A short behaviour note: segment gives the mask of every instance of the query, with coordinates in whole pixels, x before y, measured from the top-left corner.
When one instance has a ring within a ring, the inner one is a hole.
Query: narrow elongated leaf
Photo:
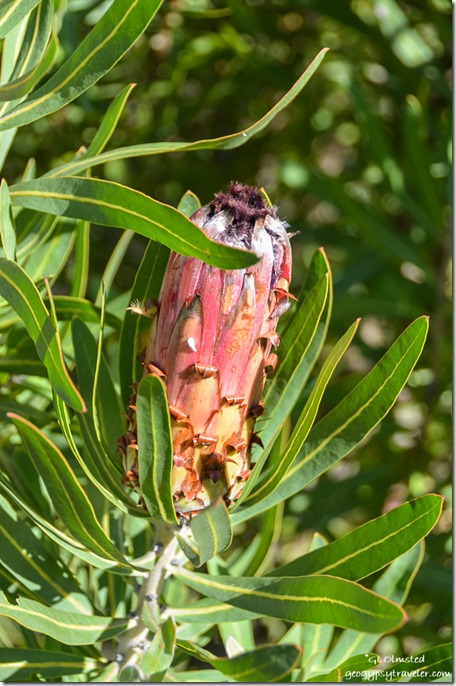
[[[420,543],[411,550],[397,558],[382,574],[372,587],[374,591],[402,606],[406,599],[412,582],[421,564],[424,552],[424,544]],[[367,653],[371,651],[382,635],[355,631],[348,629],[341,633],[325,660],[323,667],[330,670],[337,666],[358,653]]]
[[[101,309],[90,301],[79,297],[59,295],[55,295],[53,298],[57,316],[60,321],[66,321],[71,320],[76,317],[85,322],[100,324]],[[107,325],[112,327],[117,330],[120,330],[122,323],[118,317],[106,311],[105,316],[105,321]]]
[[[55,57],[58,45],[57,40],[51,33],[53,10],[53,4],[51,0],[41,0],[30,16],[17,60],[8,82],[3,84],[0,88],[0,101],[19,100],[29,92],[50,67]],[[8,107],[0,110],[0,114],[3,115],[12,108]]]
[[[177,520],[173,504],[171,485],[171,472],[173,455],[170,423],[165,386],[159,378],[150,375],[143,378],[138,386],[137,399],[137,425],[139,478],[142,494],[151,517],[156,520],[176,525]]]
[[[77,418],[84,444],[83,456],[84,470],[93,474],[95,486],[100,487],[106,497],[122,509],[126,509],[137,516],[144,516],[143,510],[135,504],[127,494],[121,484],[122,465],[119,457],[115,452],[115,443],[117,438],[124,430],[124,424],[114,386],[108,369],[102,356],[100,363],[98,391],[96,397],[99,427],[105,437],[104,445],[100,441],[94,424],[93,409],[93,398],[97,361],[97,345],[86,324],[75,318],[72,323],[72,333],[76,364],[76,368],[82,395],[89,409],[85,414],[78,414]],[[56,406],[60,421],[70,446],[75,449],[71,436],[71,428],[64,429],[67,422],[64,411]],[[107,452],[103,446],[111,442],[111,452]],[[81,456],[76,455],[77,460],[81,460]]]
[[[417,682],[428,683],[441,680],[450,681],[453,675],[453,647],[451,643],[447,643],[417,652],[413,656],[399,660],[386,669],[382,670],[379,674],[379,680],[386,682]]]
[[[128,563],[107,537],[96,518],[91,504],[62,453],[57,448],[46,436],[29,422],[14,414],[8,415],[13,421],[34,464],[43,479],[56,512],[72,534],[79,542],[90,550],[106,558],[128,567]]]
[[[216,502],[191,519],[191,528],[197,544],[199,552],[199,559],[196,566],[200,566],[205,563],[219,553],[227,549],[231,544],[233,535],[231,527],[230,520],[226,507],[222,499],[220,499]]]
[[[117,442],[119,435],[125,433],[126,423],[119,402],[109,368],[102,353],[105,310],[105,296],[104,285],[102,281],[101,312],[101,318],[95,359],[96,361],[94,372],[91,405],[93,419],[98,441],[102,444],[114,463],[118,462]]]
[[[0,547],[2,551],[0,565],[13,575],[15,579],[38,599],[63,609],[81,612],[90,614],[92,610],[91,603],[81,590],[68,570],[50,554],[41,541],[31,532],[30,527],[20,520],[13,509],[5,505],[0,508]]]
[[[116,128],[118,122],[122,114],[129,97],[136,84],[129,84],[117,95],[109,106],[98,128],[98,129],[89,146],[86,154],[88,157],[99,154],[105,148]]]
[[[314,623],[330,623],[338,626],[371,632],[387,632],[396,629],[402,625],[406,617],[402,608],[353,582],[328,576],[284,577],[266,577],[262,578],[215,576],[198,574],[184,569],[179,569],[174,573],[189,586],[200,593],[243,609],[290,621]]]
[[[183,683],[191,682],[200,683],[219,683],[217,682],[226,683],[235,682],[235,680],[228,677],[215,669],[206,669],[202,670],[180,671],[173,671],[169,670],[166,676],[166,682]]]
[[[78,448],[74,439],[67,408],[58,396],[54,395],[54,405],[58,421],[62,431],[72,452],[89,480],[93,483],[106,499],[113,503],[116,507],[125,513],[131,513],[137,516],[145,516],[143,510],[132,502],[121,488],[119,480],[111,472],[108,464],[106,469],[100,469],[100,464],[90,449],[87,450],[86,459],[83,458]]]
[[[377,571],[411,548],[433,529],[441,513],[443,500],[441,496],[431,494],[413,500],[357,528],[338,540],[324,547],[309,553],[271,572],[270,576],[288,576],[314,574],[329,574],[352,580],[359,580]]]
[[[91,681],[96,682],[108,683],[109,682],[119,682],[119,677],[120,665],[116,661],[109,663],[107,667],[100,672],[97,676],[92,678]]]
[[[303,648],[301,663],[305,680],[319,669],[330,644],[334,631],[334,627],[329,624],[324,624],[314,625],[304,624],[300,626],[301,632],[301,639],[299,643]],[[324,537],[317,533],[313,535],[310,547],[311,551],[321,550],[327,546],[327,542]],[[284,642],[289,642],[291,637],[284,637]]]
[[[384,356],[364,379],[329,413],[312,429],[303,447],[295,458],[295,462],[274,492],[250,507],[246,507],[233,513],[233,525],[256,515],[298,492],[323,473],[360,443],[371,430],[377,425],[390,409],[406,382],[422,351],[428,330],[428,317],[421,317],[411,324],[395,342]]]
[[[317,55],[308,67],[285,95],[259,120],[242,131],[213,139],[207,139],[191,142],[172,142],[154,143],[129,146],[115,150],[109,151],[93,157],[70,162],[57,168],[45,175],[54,177],[77,174],[81,171],[109,161],[181,151],[188,151],[206,149],[220,149],[225,150],[237,148],[244,144],[252,137],[264,129],[302,90],[316,71],[327,53],[328,48],[324,48]]]
[[[29,210],[22,210],[16,219],[16,223],[18,242],[17,256],[19,261],[23,261],[38,248],[47,243],[56,228],[59,224],[58,218],[50,215],[45,215]]]
[[[100,668],[104,663],[96,659],[66,652],[27,648],[0,648],[0,680],[5,681],[31,681],[34,674],[38,674],[42,677],[56,677],[67,675],[78,674]]]
[[[140,378],[141,367],[137,359],[140,349],[139,339],[142,330],[151,326],[151,320],[134,314],[129,310],[125,315],[122,326],[119,344],[119,374],[122,396],[125,406],[131,390],[131,386]],[[146,249],[142,260],[136,274],[131,293],[131,299],[133,303],[145,303],[149,300],[158,300],[159,293],[169,254],[168,249],[159,243],[150,241]]]
[[[6,2],[2,3],[2,10],[0,18],[0,39],[5,37],[18,23],[24,19],[29,12],[38,4],[40,0],[6,0]]]
[[[100,284],[95,301],[96,306],[100,306],[103,295],[103,290],[108,293],[119,269],[122,265],[124,261],[125,255],[135,234],[132,230],[126,230],[120,237],[117,243],[111,253],[101,278]]]
[[[171,616],[177,621],[190,624],[201,624],[225,622],[237,622],[259,618],[262,614],[260,609],[258,612],[253,612],[229,605],[230,604],[215,601],[207,598],[202,599],[194,602],[189,606],[177,608],[168,608],[165,612],[165,616]]]
[[[285,476],[303,445],[313,424],[319,408],[324,391],[336,367],[350,344],[357,329],[359,321],[358,319],[348,330],[335,346],[326,360],[300,416],[285,449],[278,462],[271,467],[245,502],[246,505],[252,502],[265,498],[272,493]]]
[[[39,356],[47,368],[50,380],[59,395],[71,406],[78,411],[85,411],[85,405],[81,396],[72,382],[64,363],[58,333],[53,325],[48,312],[36,287],[22,268],[14,262],[0,258],[0,295],[5,298],[22,320],[27,330],[34,342]]]
[[[0,88],[0,101],[9,101],[21,99],[32,89],[50,69],[54,63],[58,49],[58,42],[56,37],[52,35],[42,59],[31,69],[20,76]]]
[[[229,658],[217,657],[206,650],[188,641],[178,641],[178,646],[187,653],[195,658],[210,664],[219,671],[237,681],[247,683],[265,682],[264,683],[284,681],[299,660],[301,652],[297,646],[291,645],[266,645],[251,651]]]
[[[86,220],[94,223],[131,230],[162,243],[181,254],[194,256],[214,266],[227,269],[244,267],[255,263],[258,258],[253,253],[223,245],[208,238],[203,231],[176,209],[151,198],[140,192],[119,184],[98,179],[76,177],[43,178],[18,184],[12,187],[10,194],[14,204],[52,214]]]
[[[283,506],[280,505],[267,511],[261,519],[258,533],[247,547],[246,545],[241,552],[237,551],[233,554],[236,556],[234,560],[230,559],[227,561],[230,572],[233,576],[262,576],[263,571],[268,565],[270,558],[274,556],[276,545],[280,544],[283,527]]]
[[[76,221],[76,231],[74,258],[74,271],[70,291],[70,296],[83,299],[86,294],[89,270],[90,242],[90,223],[80,220]]]
[[[23,264],[24,268],[33,282],[38,283],[46,274],[51,285],[55,282],[58,276],[66,265],[72,250],[75,238],[73,227],[65,222],[59,222],[53,236],[47,243],[42,245],[29,255]]]
[[[100,461],[106,461],[114,466],[113,472],[122,472],[116,444],[118,438],[125,430],[125,423],[121,410],[110,371],[98,346],[88,328],[81,320],[74,319],[72,323],[72,332],[75,354],[77,375],[82,395],[89,409],[86,415],[81,419],[86,424],[86,429],[92,433],[93,442],[97,443]]]
[[[11,211],[11,204],[8,186],[4,178],[2,179],[0,189],[0,238],[4,253],[7,259],[14,261],[16,257],[16,232],[13,217]]]
[[[40,603],[23,598],[17,598],[17,605],[10,604],[4,594],[0,592],[0,615],[8,617],[31,630],[43,633],[68,645],[90,645],[99,640],[106,640],[123,632],[131,620],[127,619],[114,619],[110,617],[91,616],[69,612],[48,607]]]
[[[362,675],[365,674],[367,680],[381,681],[381,673],[377,672],[379,677],[375,678],[373,669],[381,659],[376,654],[372,653],[364,653],[366,654],[357,655],[347,660],[332,671],[328,673],[319,675],[306,679],[306,681],[321,683],[319,682],[344,682],[359,682],[365,680]],[[368,675],[372,675],[371,679],[368,678]]]
[[[42,516],[25,500],[21,497],[0,472],[0,488],[4,495],[26,513],[30,518],[44,533],[48,537],[59,546],[68,551],[73,555],[83,560],[94,567],[100,569],[108,569],[112,572],[123,575],[129,575],[133,573],[137,573],[133,567],[128,567],[114,563],[110,560],[89,551],[76,540],[66,533],[56,527]]]
[[[140,663],[140,667],[142,671],[147,678],[147,682],[161,682],[172,661],[174,654],[176,639],[176,627],[173,620],[170,618],[163,623],[155,634],[151,643]]]
[[[55,74],[31,96],[0,119],[0,131],[27,124],[58,110],[73,100],[95,83],[114,66],[142,33],[152,19],[161,4],[160,0],[115,0],[87,36]],[[26,3],[36,5],[35,0],[22,0],[22,4]],[[0,38],[2,33],[0,24]]]
[[[331,672],[327,674],[321,674],[306,680],[311,683],[313,682],[322,683],[338,683],[342,681],[341,675],[341,671],[338,667]]]

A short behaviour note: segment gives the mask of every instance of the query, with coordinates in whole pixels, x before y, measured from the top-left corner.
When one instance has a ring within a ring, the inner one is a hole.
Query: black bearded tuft
[[[243,243],[249,249],[251,245],[252,236],[256,221],[268,217],[277,218],[276,208],[267,206],[265,198],[258,188],[249,186],[233,181],[230,185],[229,189],[227,193],[220,192],[214,195],[214,200],[210,203],[211,216],[224,211],[230,214],[231,220],[226,229],[226,237],[232,236]]]

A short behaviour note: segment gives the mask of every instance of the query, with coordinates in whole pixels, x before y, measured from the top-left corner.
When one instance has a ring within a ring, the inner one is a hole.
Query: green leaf
[[[424,544],[420,543],[411,550],[397,558],[382,574],[372,587],[374,591],[400,605],[405,602],[411,584],[422,561],[424,550]],[[358,653],[367,653],[371,651],[382,635],[354,631],[349,629],[342,632],[333,646],[329,655],[325,660],[324,669],[332,669]]]
[[[120,667],[119,663],[113,661],[106,667],[95,677],[94,677],[89,681],[96,682],[100,682],[104,683],[113,682],[118,682],[119,672]]]
[[[149,24],[161,4],[160,0],[115,0],[95,26],[56,73],[40,88],[29,97],[0,119],[0,131],[27,124],[56,111],[62,108],[89,88],[111,69],[135,42]],[[27,2],[33,6],[38,3],[33,0],[23,0],[22,5]],[[3,30],[0,23],[0,38]]]
[[[376,682],[380,680],[373,675],[377,673],[379,678],[381,673],[373,670],[380,660],[375,653],[365,653],[365,654],[357,655],[347,660],[329,673],[316,675],[306,681],[321,683],[319,682],[359,682],[367,680]],[[368,675],[372,675],[371,679]]]
[[[202,575],[182,568],[173,573],[193,589],[205,595],[240,608],[293,622],[328,623],[338,626],[371,632],[387,632],[399,628],[407,618],[402,608],[353,582],[328,576],[284,577],[271,577],[257,578]]]
[[[97,224],[131,230],[162,243],[179,253],[196,257],[214,266],[226,269],[245,267],[255,263],[258,258],[253,253],[223,245],[208,238],[203,231],[176,209],[151,198],[140,192],[119,184],[98,179],[75,177],[43,178],[18,184],[12,187],[10,195],[14,204],[52,214],[86,220]]]
[[[166,613],[177,621],[190,624],[202,624],[209,623],[213,624],[223,622],[238,622],[246,620],[255,619],[262,616],[261,610],[254,612],[235,607],[225,603],[221,603],[207,598],[204,598],[184,607],[176,607],[168,608]]]
[[[75,442],[67,409],[59,397],[54,394],[54,405],[58,421],[63,434],[73,454],[89,480],[91,481],[104,497],[115,505],[115,507],[125,513],[131,513],[137,516],[145,516],[144,511],[130,500],[127,495],[120,486],[120,482],[105,463],[103,462],[101,468],[96,456],[88,445],[86,449],[85,460],[82,456]]]
[[[2,13],[0,19],[0,39],[5,37],[18,23],[23,20],[30,11],[41,1],[39,0],[5,0],[7,1],[2,3]]]
[[[27,628],[47,635],[67,645],[89,645],[101,640],[107,640],[125,631],[130,621],[129,619],[115,619],[111,617],[91,616],[60,610],[44,606],[40,603],[23,598],[17,598],[17,605],[10,604],[4,594],[0,592],[0,616],[7,616]]]
[[[138,354],[141,350],[139,340],[143,324],[150,328],[151,320],[134,314],[129,310],[125,315],[121,329],[119,345],[119,374],[122,396],[125,406],[131,391],[131,386],[141,377],[141,367],[137,359]],[[169,250],[159,243],[149,241],[136,274],[131,293],[131,302],[147,303],[150,299],[158,300],[160,289],[169,255]]]
[[[255,649],[255,645],[254,626],[253,622],[247,620],[238,622],[222,622],[218,623],[218,630],[228,656],[233,657],[241,652],[249,652]]]
[[[201,207],[201,204],[198,198],[192,191],[188,190],[183,196],[178,204],[178,208],[185,216],[189,217]]]
[[[142,494],[149,512],[153,519],[171,524],[178,524],[174,508],[171,485],[171,476],[173,456],[170,421],[165,387],[160,379],[152,375],[143,377],[138,387],[137,398],[137,427],[139,480]]]
[[[229,683],[235,681],[218,671],[213,669],[206,669],[202,670],[180,671],[168,672],[165,680],[169,682],[182,683],[192,682],[199,683]]]
[[[334,631],[334,627],[329,624],[325,624],[313,625],[305,624],[301,626],[301,636],[300,641],[303,651],[301,662],[303,670],[303,676],[306,680],[319,669],[330,644]],[[310,551],[315,551],[320,550],[327,546],[327,542],[325,538],[318,533],[314,533],[310,546]],[[289,643],[290,637],[284,636],[284,641]]]
[[[105,456],[121,471],[116,442],[119,436],[125,432],[125,421],[123,417],[109,368],[101,353],[100,349],[86,325],[78,319],[72,319],[72,333],[76,364],[77,375],[81,392],[88,409],[87,414],[82,419],[93,434],[93,440],[98,442],[100,456],[105,461]]]
[[[264,682],[264,683],[285,681],[299,659],[301,652],[299,648],[293,645],[265,645],[248,652],[231,657],[216,657],[206,650],[188,641],[178,641],[178,646],[188,654],[211,665],[223,674],[239,682],[248,683]]]
[[[105,445],[111,441],[111,453],[107,452],[98,438],[93,415],[93,398],[97,361],[97,345],[92,335],[85,324],[76,318],[72,323],[72,333],[78,379],[83,397],[89,409],[86,413],[77,415],[79,425],[84,443],[84,464],[93,474],[97,482],[110,492],[112,496],[107,496],[111,501],[113,496],[123,504],[122,510],[126,507],[136,516],[144,516],[142,509],[135,505],[121,485],[122,466],[113,444],[125,429],[112,379],[103,358],[101,357],[98,390],[96,398],[99,428],[105,435]],[[65,421],[60,411],[60,420]]]
[[[238,511],[233,514],[233,525],[256,515],[300,491],[358,445],[389,411],[406,382],[422,351],[426,338],[428,327],[428,317],[420,317],[408,327],[371,371],[338,405],[313,427],[303,447],[295,458],[295,464],[291,467],[282,481],[268,498],[243,511]]]
[[[0,189],[0,235],[1,243],[5,255],[8,260],[15,261],[16,255],[16,232],[12,215],[10,198],[8,186],[6,180],[2,178]]]
[[[53,177],[73,175],[99,164],[104,164],[109,161],[180,151],[189,151],[207,149],[218,149],[227,150],[239,147],[245,143],[253,136],[263,130],[301,91],[308,82],[319,66],[327,53],[328,48],[324,48],[317,55],[311,63],[287,93],[280,99],[278,103],[259,120],[244,130],[240,132],[213,139],[206,139],[194,142],[172,142],[154,143],[130,146],[106,152],[100,155],[71,162],[61,166],[46,174]]]
[[[120,237],[117,243],[111,253],[101,278],[100,284],[95,301],[95,305],[99,306],[103,297],[102,293],[103,289],[108,293],[119,269],[124,262],[126,253],[135,234],[132,230],[126,230]]]
[[[195,566],[202,565],[219,553],[227,549],[231,544],[233,535],[229,516],[225,504],[221,498],[191,519],[191,529],[198,547],[199,555],[199,559]]]
[[[30,16],[16,63],[8,81],[0,87],[0,101],[8,101],[20,99],[27,94],[48,70],[51,66],[57,53],[58,43],[55,35],[51,35],[53,12],[53,5],[52,0],[41,0]],[[1,110],[2,115],[13,108],[9,107]]]
[[[16,219],[17,238],[18,242],[17,255],[19,261],[23,261],[36,251],[35,250],[48,243],[50,238],[59,224],[58,218],[50,215],[42,214],[28,210],[22,210]]]
[[[307,682],[328,683],[337,683],[341,682],[341,671],[337,668],[331,672],[327,674],[321,674],[306,680]]]
[[[89,551],[83,547],[73,538],[56,527],[42,516],[25,500],[19,495],[8,481],[7,481],[0,472],[0,487],[7,499],[12,501],[29,516],[32,520],[44,533],[48,537],[60,547],[68,551],[73,555],[83,560],[93,567],[100,569],[108,569],[112,572],[123,575],[129,575],[138,572],[132,567],[128,567],[114,563],[110,560]]]
[[[351,342],[359,324],[358,319],[347,331],[334,347],[325,362],[294,429],[285,449],[278,462],[272,465],[245,502],[246,507],[251,503],[266,499],[276,488],[285,476],[293,463],[296,456],[302,448],[316,417],[325,390],[338,364]]]
[[[79,297],[60,295],[55,295],[53,299],[57,316],[59,320],[64,321],[72,320],[74,318],[78,318],[85,322],[100,324],[101,313],[101,309],[90,301]],[[120,330],[122,323],[118,317],[106,311],[105,316],[106,324],[117,330]]]
[[[50,319],[49,314],[37,289],[24,270],[14,262],[0,258],[0,295],[6,299],[22,320],[28,332],[34,341],[39,357],[44,363],[48,371],[50,381],[57,392],[68,404],[78,411],[83,412],[85,408],[84,401],[71,380],[63,360],[58,332]]]
[[[411,548],[431,531],[441,515],[443,496],[429,494],[408,502],[355,529],[339,539],[322,548],[311,552],[271,572],[270,576],[287,576],[315,574],[328,574],[357,581],[375,572],[388,564]]]
[[[264,402],[266,410],[263,428],[261,420],[257,422],[256,428],[265,447],[257,457],[253,450],[252,459],[255,463],[255,468],[243,489],[243,493],[235,505],[234,510],[244,503],[257,484],[263,466],[282,426],[292,410],[303,389],[318,355],[323,341],[319,324],[327,308],[330,299],[331,283],[329,271],[319,279],[301,305],[282,341],[283,351],[273,377],[264,394]],[[243,514],[239,511],[232,514],[235,522],[242,521]]]
[[[92,609],[90,601],[82,592],[69,571],[51,555],[40,540],[31,531],[30,527],[20,519],[12,508],[3,503],[3,507],[0,507],[0,544],[2,552],[0,565],[10,572],[17,582],[37,599],[66,610],[73,610],[84,613],[91,613]]]
[[[55,510],[72,535],[85,547],[108,560],[114,561],[126,567],[130,566],[123,556],[108,539],[95,516],[94,509],[64,456],[46,436],[29,422],[18,416],[11,413],[9,415],[20,434],[23,442],[37,470],[43,479]]]
[[[19,77],[0,87],[0,101],[8,101],[17,100],[23,98],[42,78],[51,68],[54,63],[58,49],[58,42],[56,37],[52,35],[42,58],[34,67]]]
[[[261,576],[265,568],[269,566],[270,558],[274,556],[276,546],[280,544],[283,526],[283,506],[280,505],[265,512],[259,523],[259,531],[248,546],[243,546],[241,551],[235,551],[233,558],[228,560],[228,565],[230,572],[233,576]]]
[[[139,665],[141,670],[147,678],[147,682],[161,682],[173,659],[176,640],[176,627],[172,618],[169,618],[161,625],[144,655]]]
[[[136,84],[130,84],[121,90],[109,106],[101,122],[99,127],[88,148],[86,154],[88,157],[99,154],[106,146],[115,130],[130,95]]]
[[[42,677],[50,677],[54,678],[60,676],[78,674],[100,668],[103,663],[95,659],[72,653],[28,648],[0,648],[0,679],[4,681],[34,681],[33,675],[38,674]]]
[[[75,238],[75,234],[72,225],[66,222],[59,222],[53,235],[50,240],[38,247],[33,253],[28,256],[23,265],[30,279],[36,283],[41,281],[45,275],[51,284],[55,282],[58,276],[65,267],[67,263],[72,250]]]
[[[111,457],[115,465],[118,461],[117,441],[120,434],[125,434],[126,424],[109,368],[102,353],[105,306],[105,293],[102,281],[101,316],[96,356],[96,362],[94,372],[91,405],[93,419],[98,441],[104,445],[106,451]]]
[[[76,231],[74,258],[74,270],[70,290],[70,297],[83,298],[86,292],[89,272],[90,242],[90,223],[80,220],[76,221]],[[107,323],[109,324],[108,318]]]
[[[409,658],[400,659],[388,668],[380,672],[382,679],[386,682],[396,682],[400,681],[429,683],[436,680],[443,676],[451,679],[453,674],[452,661],[452,643],[447,643],[427,649],[419,651]]]

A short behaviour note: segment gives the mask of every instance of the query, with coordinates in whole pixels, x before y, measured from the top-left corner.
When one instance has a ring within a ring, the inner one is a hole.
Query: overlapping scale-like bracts
[[[291,257],[289,240],[285,224],[278,219],[276,209],[268,206],[262,193],[257,189],[232,182],[228,193],[218,193],[212,202],[195,213],[191,219],[213,239],[228,245],[253,251],[260,260],[250,268],[235,270],[221,270],[195,259],[171,253],[160,294],[157,315],[152,323],[148,345],[143,357],[144,374],[157,374],[165,381],[172,427],[173,447],[172,487],[176,510],[181,513],[191,513],[206,507],[221,495],[228,504],[238,497],[249,474],[249,454],[252,441],[257,440],[254,430],[255,419],[263,413],[261,398],[267,373],[274,369],[277,358],[272,350],[280,344],[276,328],[278,319],[288,306],[288,289],[291,276]],[[137,453],[134,396],[129,411],[129,431],[120,443],[127,472],[134,484],[137,471]]]

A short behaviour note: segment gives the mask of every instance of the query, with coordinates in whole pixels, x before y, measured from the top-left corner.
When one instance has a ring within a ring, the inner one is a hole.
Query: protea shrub
[[[166,385],[173,440],[172,489],[176,510],[184,514],[202,510],[222,495],[228,505],[238,497],[249,474],[249,453],[252,444],[261,440],[254,431],[255,420],[264,412],[261,397],[267,374],[273,370],[278,360],[274,351],[281,341],[275,329],[279,318],[288,308],[291,271],[290,243],[285,224],[277,217],[277,209],[269,205],[263,193],[257,188],[233,182],[227,193],[217,193],[211,203],[197,210],[191,218],[213,240],[233,247],[254,251],[259,261],[247,269],[227,270],[213,267],[197,259],[171,252],[157,306],[149,302],[142,312],[152,318],[147,346],[142,355],[144,373],[160,376]],[[128,411],[128,431],[120,442],[127,481],[138,489],[138,475],[135,397],[133,393]]]

